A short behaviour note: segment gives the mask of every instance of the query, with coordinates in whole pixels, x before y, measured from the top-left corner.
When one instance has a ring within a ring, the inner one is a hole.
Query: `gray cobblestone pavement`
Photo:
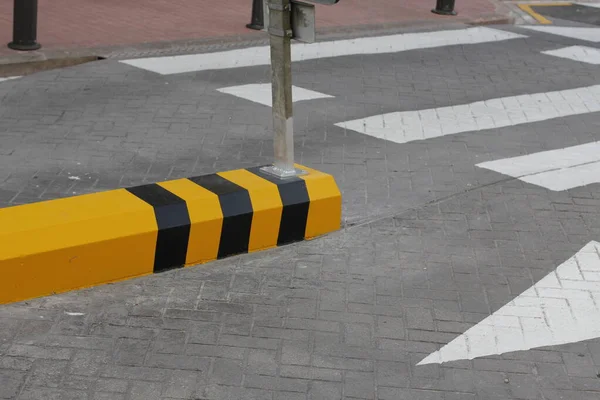
[[[600,343],[599,339],[447,363],[417,366],[418,362],[499,309],[600,235],[600,189],[597,183],[558,193],[473,166],[477,163],[600,140],[596,113],[398,145],[334,127],[334,123],[386,112],[452,105],[492,98],[597,84],[598,66],[545,56],[538,52],[581,42],[527,31],[528,39],[372,56],[357,56],[309,61],[294,65],[294,84],[336,97],[295,104],[298,161],[334,174],[344,194],[344,214],[352,227],[320,239],[273,250],[124,282],[0,307],[0,399],[61,399],[330,400],[340,399],[371,400],[593,400],[600,398]],[[270,109],[214,90],[225,86],[268,81],[268,68],[258,67],[167,76],[160,76],[108,60],[58,71],[50,71],[0,84],[0,175],[0,202],[8,205],[270,162]]]

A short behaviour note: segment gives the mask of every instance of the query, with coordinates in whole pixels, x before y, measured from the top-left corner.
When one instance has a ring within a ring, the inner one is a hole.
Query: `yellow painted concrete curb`
[[[297,164],[309,174],[281,181],[264,174],[257,167],[110,191],[0,209],[0,272],[0,304],[23,300],[126,279],[202,263],[233,255],[262,250],[322,235],[339,229],[341,224],[341,194],[332,176]]]

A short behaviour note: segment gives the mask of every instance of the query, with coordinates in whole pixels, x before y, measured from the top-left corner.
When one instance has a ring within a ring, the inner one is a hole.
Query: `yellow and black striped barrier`
[[[339,229],[341,222],[341,194],[332,176],[298,165],[309,173],[282,181],[264,174],[256,167],[158,183],[0,209],[0,304],[17,301],[112,282],[206,262],[242,253],[253,252],[312,238]]]

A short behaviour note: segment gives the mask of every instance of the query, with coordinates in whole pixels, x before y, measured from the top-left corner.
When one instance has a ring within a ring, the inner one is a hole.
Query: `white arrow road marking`
[[[596,65],[600,64],[600,49],[584,46],[571,46],[569,47],[561,48],[556,50],[544,51],[541,53],[544,54],[564,58]]]
[[[556,150],[547,151],[516,157],[503,159],[476,164],[477,167],[495,171],[518,179],[525,182],[540,186],[553,191],[562,191],[591,184],[600,182],[600,142],[593,142],[585,144]]]
[[[229,94],[271,107],[272,105],[272,98],[271,83],[265,84],[252,84],[222,88],[216,91]],[[325,98],[333,98],[333,96],[295,86],[292,86],[292,98],[294,102],[306,100]]]
[[[600,28],[576,27],[550,26],[536,26],[538,25],[526,26],[522,25],[521,28],[523,28],[540,32],[557,35],[570,38],[577,39],[594,42],[600,42]]]
[[[591,241],[573,256],[516,298],[448,344],[425,358],[416,365],[448,362],[455,360],[472,359],[485,356],[581,341],[600,337],[600,243]]]
[[[378,138],[398,143],[404,143],[466,132],[510,126],[567,116],[600,111],[600,85],[544,93],[530,94],[499,98],[467,104],[415,111],[393,112],[335,124],[337,126]]]
[[[456,45],[486,43],[528,37],[520,34],[484,27],[475,27],[471,28],[432,32],[410,33],[378,37],[371,37],[343,40],[319,42],[308,44],[292,44],[292,61],[299,61],[352,55],[393,53],[410,50]],[[126,64],[164,75],[209,70],[245,67],[265,65],[270,65],[270,46],[262,46],[218,52],[176,56],[133,59],[120,61]]]

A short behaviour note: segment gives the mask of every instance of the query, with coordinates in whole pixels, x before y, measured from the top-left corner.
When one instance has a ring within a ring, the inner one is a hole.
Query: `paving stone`
[[[365,399],[375,399],[375,382],[373,373],[368,373],[349,371],[345,376],[344,395],[349,397]]]
[[[119,400],[124,399],[126,398],[124,394],[116,393],[95,392],[93,399],[96,400],[113,400],[111,399]]]
[[[310,364],[310,356],[311,356],[309,344],[304,342],[284,341],[282,344],[281,362],[284,364],[306,365]]]
[[[150,356],[146,364],[148,366],[157,368],[176,369],[199,371],[204,373],[209,370],[210,359],[196,356],[164,354],[155,354]]]
[[[398,318],[386,317],[377,317],[377,323],[376,336],[385,338],[400,339],[405,338],[405,325],[403,320]]]
[[[7,399],[16,398],[20,391],[21,386],[25,381],[26,373],[22,371],[6,370],[0,370],[0,376],[2,383],[0,387],[0,398]]]
[[[255,349],[249,350],[248,361],[248,368],[255,373],[259,375],[269,375],[273,376],[276,374],[278,365],[277,360],[277,353],[274,351]]]
[[[345,324],[345,341],[347,344],[355,346],[370,347],[372,341],[371,336],[371,326],[367,324]]]
[[[594,367],[591,357],[585,353],[574,354],[572,353],[563,353],[563,358],[567,372],[569,376],[580,377],[593,377],[597,375],[597,368]]]
[[[410,369],[409,365],[405,363],[395,362],[378,361],[376,368],[376,380],[378,386],[397,387],[407,387],[410,380]]]
[[[243,347],[263,349],[269,349],[273,350],[278,348],[279,340],[275,339],[265,338],[256,338],[239,336],[225,335],[220,336],[220,345],[230,345],[236,347]]]
[[[132,400],[140,400],[145,399],[152,400],[161,398],[162,385],[158,383],[152,382],[148,382],[134,381],[132,383],[130,392],[128,398]]]
[[[72,350],[67,348],[48,348],[37,346],[22,345],[14,344],[7,350],[7,354],[11,356],[19,356],[24,357],[39,358],[59,360],[66,360],[70,358],[72,354]]]
[[[311,400],[328,400],[326,399],[338,400],[342,398],[342,391],[341,384],[337,383],[315,381],[311,383],[309,394]]]
[[[406,319],[406,325],[416,329],[433,330],[435,329],[434,323],[432,315],[431,310],[426,309],[414,308],[410,307],[405,309]]]
[[[390,400],[394,399],[397,400],[407,400],[417,398],[427,400],[444,400],[444,393],[437,391],[423,390],[407,389],[395,388],[381,387],[378,391],[379,399],[384,400]]]
[[[105,365],[104,369],[100,372],[100,376],[110,378],[146,381],[163,381],[166,377],[163,370],[158,368],[138,367],[118,366],[113,366]]]
[[[32,372],[28,380],[27,385],[55,388],[59,387],[61,381],[67,365],[67,361],[61,361],[45,359],[40,359],[35,361]]]
[[[213,362],[211,377],[211,382],[231,386],[240,385],[242,380],[242,362],[234,360],[216,358]]]
[[[32,366],[34,360],[26,358],[5,356],[0,359],[0,370],[13,370],[28,371]]]
[[[95,390],[96,378],[91,377],[67,375],[61,380],[60,386],[65,389],[70,389],[90,391]]]
[[[196,391],[196,387],[200,376],[196,372],[177,370],[173,370],[171,376],[165,383],[163,387],[162,398],[166,397],[174,399],[187,399],[192,398]]]
[[[117,347],[117,357],[116,362],[122,365],[139,366],[143,365],[151,342],[147,340],[131,339],[124,338],[118,340]]]
[[[282,378],[254,375],[247,375],[244,383],[245,387],[279,391],[302,392],[303,393],[307,392],[308,388],[308,381],[297,379]]]
[[[96,381],[96,390],[100,392],[121,393],[126,393],[128,385],[128,380],[115,379],[101,378]]]

